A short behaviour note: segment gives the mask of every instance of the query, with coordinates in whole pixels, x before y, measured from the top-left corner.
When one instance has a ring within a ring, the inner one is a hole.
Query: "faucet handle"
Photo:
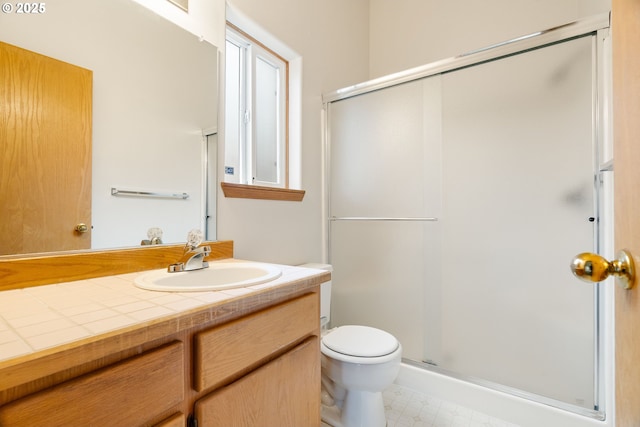
[[[152,227],[147,230],[147,236],[149,240],[151,240],[155,238],[161,239],[163,235],[163,230],[159,227]]]
[[[192,250],[201,244],[204,239],[204,235],[202,231],[198,229],[193,229],[191,230],[190,230],[187,236],[187,241],[186,246]]]

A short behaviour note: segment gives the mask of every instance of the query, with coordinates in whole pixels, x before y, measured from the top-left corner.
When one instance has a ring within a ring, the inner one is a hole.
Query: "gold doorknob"
[[[611,275],[616,277],[619,284],[626,289],[632,289],[635,283],[635,267],[632,255],[626,250],[621,250],[617,255],[617,259],[610,262],[599,255],[591,253],[581,253],[574,258],[571,264],[571,269],[574,275],[580,279],[589,282],[599,282],[604,280]]]
[[[83,223],[80,223],[75,226],[74,230],[79,233],[86,233],[89,229],[87,225]]]

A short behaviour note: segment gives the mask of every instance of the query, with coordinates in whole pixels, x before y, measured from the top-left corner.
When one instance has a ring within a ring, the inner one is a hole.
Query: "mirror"
[[[184,242],[189,229],[203,227],[205,211],[207,140],[208,133],[214,133],[217,127],[218,83],[217,48],[131,0],[60,0],[48,4],[44,14],[0,13],[0,41],[93,71],[92,194],[91,199],[92,213],[86,222],[90,227],[92,249],[99,249],[139,245],[151,227],[160,227],[164,233],[162,240],[166,243]],[[155,193],[152,197],[112,195],[112,188],[128,191]],[[169,198],[164,194],[187,194],[185,198]]]

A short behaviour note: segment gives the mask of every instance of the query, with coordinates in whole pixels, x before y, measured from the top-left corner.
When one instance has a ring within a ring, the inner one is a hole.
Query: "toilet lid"
[[[396,338],[392,335],[384,331],[375,328],[364,326],[349,325],[339,327],[324,336],[322,340],[325,346],[334,351],[342,354],[360,357],[377,357],[386,355],[392,353],[397,349],[399,344]]]

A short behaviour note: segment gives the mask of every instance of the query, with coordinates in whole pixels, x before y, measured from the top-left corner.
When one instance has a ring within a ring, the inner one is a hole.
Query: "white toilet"
[[[322,421],[332,427],[385,427],[386,421],[382,392],[393,383],[399,373],[402,351],[402,347],[395,337],[387,332],[367,326],[347,325],[324,331],[322,335],[321,346],[323,396],[322,401]],[[331,281],[321,285],[321,324],[324,330],[330,319],[330,309]],[[301,267],[331,270],[331,265],[323,264],[306,264]]]

